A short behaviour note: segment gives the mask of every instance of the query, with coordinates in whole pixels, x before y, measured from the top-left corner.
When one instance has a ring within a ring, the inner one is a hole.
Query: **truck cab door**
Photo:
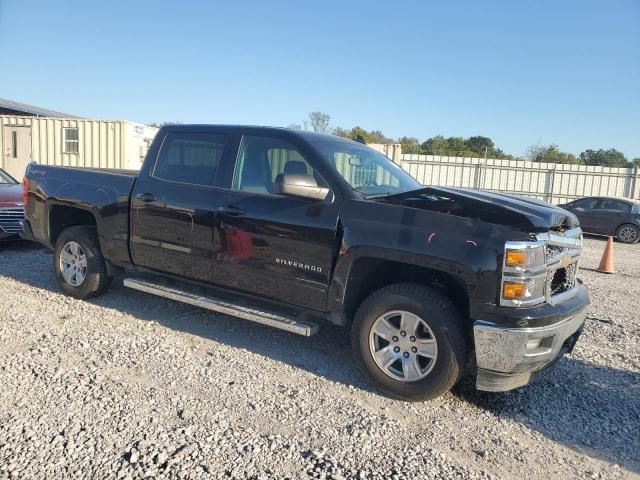
[[[310,153],[304,151],[304,145],[295,145],[293,140],[271,136],[246,136],[242,138],[234,168],[230,164],[229,187],[218,194],[214,238],[213,282],[224,287],[306,308],[324,311],[335,251],[337,245],[336,234],[340,202],[331,191],[322,199],[311,199],[275,193],[275,184],[281,175],[300,175],[318,183],[325,182],[311,164]]]
[[[200,131],[169,131],[163,139],[156,139],[160,144],[159,149],[150,151],[150,157],[145,161],[150,163],[137,179],[132,193],[130,220],[131,253],[136,266],[200,281],[211,281],[213,260],[212,237],[217,191],[214,187],[218,169],[223,158],[228,154],[230,141],[224,132],[204,129]]]

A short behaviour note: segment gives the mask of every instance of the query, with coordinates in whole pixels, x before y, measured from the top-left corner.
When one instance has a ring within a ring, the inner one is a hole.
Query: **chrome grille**
[[[546,302],[554,306],[570,298],[578,292],[576,276],[582,247],[582,230],[577,227],[560,232],[555,231],[536,235],[536,240],[520,241],[505,241],[505,253],[502,270],[500,305],[512,307],[532,306]],[[526,265],[506,265],[506,251],[514,251],[527,252],[527,260]],[[515,298],[505,298],[504,287],[506,282],[524,285],[526,295]]]
[[[546,244],[548,245],[545,245],[545,250],[547,258],[553,258],[554,256],[563,254],[566,250],[566,249],[567,248],[559,246]]]
[[[563,268],[556,269],[555,271],[550,271],[547,278],[548,288],[551,296],[553,296],[570,290],[576,286],[577,263],[573,263]]]
[[[21,207],[14,207],[10,208],[0,208],[0,229],[6,233],[12,234],[16,234],[22,231],[22,227],[21,222],[24,218],[24,209]]]
[[[546,297],[548,302],[552,304],[558,303],[570,297],[576,290],[577,283],[578,261],[581,253],[582,245],[582,232],[580,228],[576,228],[567,231],[562,234],[551,233],[538,236],[539,239],[545,241],[545,249],[547,270],[546,285]]]

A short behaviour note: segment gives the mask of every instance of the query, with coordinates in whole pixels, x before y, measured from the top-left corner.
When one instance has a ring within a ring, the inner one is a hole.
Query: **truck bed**
[[[27,170],[26,176],[32,201],[28,202],[29,216],[31,223],[32,235],[37,239],[53,248],[56,231],[71,223],[73,219],[68,217],[75,214],[68,209],[72,208],[84,210],[95,219],[98,236],[103,253],[116,265],[125,265],[131,262],[128,245],[130,195],[138,173],[134,170],[120,170],[51,166],[32,164]]]

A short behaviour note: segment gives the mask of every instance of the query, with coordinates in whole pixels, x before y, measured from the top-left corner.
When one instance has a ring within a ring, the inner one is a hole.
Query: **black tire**
[[[85,299],[100,295],[111,285],[112,277],[108,276],[105,260],[101,252],[96,232],[94,227],[86,226],[74,226],[65,229],[60,234],[56,242],[54,253],[54,268],[56,279],[61,287],[68,295],[81,299]],[[76,242],[81,248],[85,255],[87,260],[86,273],[84,280],[81,284],[74,286],[67,282],[63,276],[60,266],[60,257],[64,246],[71,241]]]
[[[464,318],[449,299],[437,290],[420,284],[403,283],[390,285],[371,294],[358,309],[352,327],[352,347],[356,363],[363,374],[370,379],[376,388],[391,397],[407,401],[425,401],[441,395],[450,390],[462,376],[469,360],[470,352],[470,337],[465,333]],[[376,363],[370,349],[369,336],[374,323],[381,315],[396,310],[403,310],[416,315],[426,322],[432,331],[437,344],[437,357],[430,373],[420,380],[409,382],[394,379],[383,371]]]
[[[616,239],[622,243],[631,244],[637,243],[640,239],[640,228],[633,224],[628,223],[626,224],[620,225],[616,231]],[[631,233],[632,237],[629,236]]]

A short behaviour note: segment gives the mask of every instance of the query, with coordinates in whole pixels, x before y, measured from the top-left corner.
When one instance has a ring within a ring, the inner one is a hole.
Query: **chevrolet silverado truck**
[[[590,295],[576,277],[583,236],[575,215],[541,201],[465,189],[424,187],[388,158],[360,143],[328,135],[277,128],[236,126],[180,125],[163,127],[158,133],[139,172],[99,170],[30,165],[23,183],[25,208],[24,237],[36,240],[54,250],[54,273],[64,293],[83,299],[103,293],[117,274],[126,287],[307,336],[314,334],[325,321],[350,329],[355,363],[379,390],[391,396],[413,401],[430,399],[447,391],[467,372],[473,373],[478,390],[503,391],[526,385],[539,372],[572,349],[583,328]]]

